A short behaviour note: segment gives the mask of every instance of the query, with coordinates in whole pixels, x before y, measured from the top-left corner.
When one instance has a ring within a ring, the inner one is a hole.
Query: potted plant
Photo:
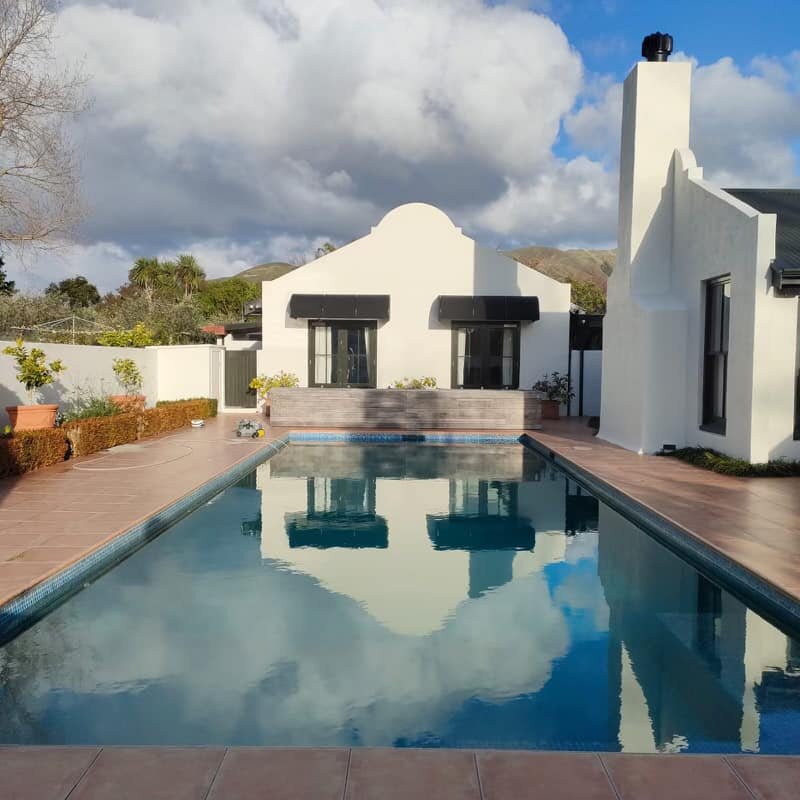
[[[143,376],[134,360],[129,358],[113,359],[112,368],[119,385],[124,389],[125,395],[111,395],[110,400],[127,411],[144,411],[146,397],[140,393],[143,385]]]
[[[258,400],[258,406],[263,409],[265,415],[269,416],[270,412],[270,404],[269,393],[271,389],[278,388],[294,388],[298,386],[300,382],[298,377],[292,373],[287,373],[282,370],[273,376],[261,375],[251,380],[249,387],[257,392]]]
[[[47,363],[44,350],[35,347],[28,351],[20,337],[14,345],[5,348],[2,353],[10,356],[17,362],[17,379],[25,388],[30,401],[29,405],[6,406],[6,410],[9,416],[11,426],[15,430],[25,430],[51,428],[55,426],[56,415],[58,411],[58,404],[44,404],[38,402],[42,388],[53,383],[58,375],[66,369],[59,359]]]
[[[569,402],[574,396],[568,376],[563,375],[556,371],[549,375],[545,374],[542,378],[533,385],[532,390],[542,395],[542,419],[560,419],[560,406]]]

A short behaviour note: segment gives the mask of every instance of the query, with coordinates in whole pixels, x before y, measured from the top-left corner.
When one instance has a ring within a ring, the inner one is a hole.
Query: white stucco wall
[[[155,355],[158,400],[174,400],[200,397],[221,398],[222,392],[224,348],[214,345],[184,345],[180,346],[162,346],[146,348]]]
[[[224,348],[212,345],[163,346],[140,348],[126,348],[29,342],[26,346],[41,348],[46,354],[47,361],[61,359],[67,368],[53,385],[44,388],[41,393],[42,402],[57,403],[66,408],[79,393],[110,394],[122,394],[123,390],[113,372],[113,361],[117,358],[131,358],[136,362],[144,377],[143,393],[151,406],[160,400],[171,400],[195,397],[221,398],[222,390]],[[8,423],[5,406],[29,403],[24,387],[16,380],[16,364],[9,356],[0,356],[0,426]],[[14,342],[0,341],[0,350]]]
[[[151,405],[157,398],[157,382],[155,356],[149,349],[93,346],[29,342],[25,344],[28,349],[36,347],[45,351],[47,362],[61,358],[67,370],[60,374],[55,383],[42,389],[41,394],[42,402],[56,403],[66,407],[79,393],[110,394],[120,394],[124,391],[117,381],[112,366],[115,358],[130,358],[135,361],[144,378],[143,392]],[[8,417],[4,407],[29,403],[28,394],[16,378],[16,364],[10,356],[0,355],[0,425],[8,424]],[[0,341],[0,350],[14,343],[10,341]]]
[[[413,203],[392,210],[369,235],[280,278],[263,284],[263,340],[258,362],[259,372],[273,373],[282,369],[296,374],[304,387],[308,384],[308,321],[288,318],[288,301],[293,293],[336,294],[390,294],[391,302],[390,320],[377,326],[377,387],[382,388],[403,377],[435,376],[440,387],[451,386],[451,325],[438,320],[435,305],[438,295],[538,295],[541,317],[537,323],[523,323],[521,330],[520,388],[529,388],[542,373],[557,370],[566,373],[568,342],[570,286],[553,280],[494,251],[481,247],[460,232],[443,212],[429,205]]]
[[[800,458],[800,442],[793,441],[795,380],[798,358],[798,300],[776,297],[769,281],[770,264],[775,255],[775,215],[761,214],[704,180],[689,147],[690,67],[684,63],[639,63],[625,81],[620,181],[619,260],[608,286],[608,314],[605,318],[600,437],[638,452],[654,452],[666,444],[707,446],[755,462],[782,457]],[[730,333],[727,380],[727,424],[724,436],[701,430],[706,280],[731,275]]]

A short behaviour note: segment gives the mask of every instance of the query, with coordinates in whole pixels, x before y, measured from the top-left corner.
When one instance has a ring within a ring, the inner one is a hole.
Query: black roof
[[[800,189],[726,189],[725,191],[754,208],[757,212],[777,214],[776,250],[776,268],[800,267]]]

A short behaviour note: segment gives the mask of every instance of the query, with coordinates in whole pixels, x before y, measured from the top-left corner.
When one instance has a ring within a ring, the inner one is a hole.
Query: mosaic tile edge
[[[725,589],[738,596],[773,622],[796,631],[800,626],[800,604],[771,583],[689,533],[682,528],[579,465],[558,454],[525,433],[519,440],[523,445],[544,456],[582,485],[600,500],[699,570],[723,585]]]
[[[0,607],[0,645],[5,643],[42,618],[51,610],[89,583],[95,580],[121,561],[162,533],[183,517],[187,515],[261,464],[270,459],[288,445],[288,437],[283,437],[270,443],[182,497],[172,504],[144,520],[57,574],[47,579]]]

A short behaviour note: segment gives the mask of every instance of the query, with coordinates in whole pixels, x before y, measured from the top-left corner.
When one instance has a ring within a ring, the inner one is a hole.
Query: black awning
[[[493,321],[504,322],[537,321],[540,317],[538,296],[489,296],[485,295],[465,296],[443,296],[438,297],[438,316],[441,321]]]
[[[296,319],[344,319],[389,320],[390,295],[328,295],[292,294],[289,305],[289,316]]]

